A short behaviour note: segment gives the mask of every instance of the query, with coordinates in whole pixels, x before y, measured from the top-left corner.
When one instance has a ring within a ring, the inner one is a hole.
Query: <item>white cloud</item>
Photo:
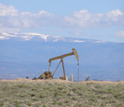
[[[65,26],[72,27],[88,28],[103,27],[115,25],[120,24],[120,25],[124,25],[124,15],[119,9],[115,9],[117,10],[110,11],[104,14],[102,13],[96,13],[98,14],[88,12],[87,10],[83,10],[74,12],[73,14],[69,16],[65,16],[64,18]]]
[[[111,18],[121,15],[123,15],[123,13],[118,9],[111,11],[105,14],[107,14],[107,17]]]
[[[17,16],[18,14],[18,12],[12,5],[8,6],[4,5],[1,3],[0,4],[0,16]]]
[[[23,24],[23,27],[26,28],[34,28],[50,25],[51,24],[54,17],[54,15],[49,13],[45,11],[40,11],[39,13],[33,14],[29,12],[23,12],[20,14],[20,18]]]
[[[124,37],[124,31],[120,31],[116,33],[116,36],[123,37]]]
[[[13,28],[9,27],[11,28],[7,27],[2,27],[4,28],[0,27],[0,32],[9,32],[7,33],[15,32],[19,32],[21,30],[18,28]]]
[[[91,13],[87,10],[82,10],[73,12],[71,15],[58,17],[53,14],[47,12],[43,10],[38,12],[34,14],[29,12],[20,12],[11,5],[9,6],[4,5],[0,3],[0,32],[17,32],[22,30],[23,29],[31,29],[43,27],[64,27],[70,28],[68,29],[74,28],[76,32],[75,31],[75,35],[81,35],[79,34],[83,31],[78,29],[81,28],[91,28],[104,27],[120,25],[124,26],[124,13],[118,9],[110,11],[106,13]]]
[[[18,31],[22,29],[26,29],[35,28],[51,25],[54,21],[52,20],[54,19],[54,15],[49,13],[45,11],[39,11],[38,13],[34,14],[33,14],[29,12],[21,12],[21,13],[12,6],[13,5],[7,6],[0,3],[0,32],[6,32],[4,31],[9,32],[12,28],[13,30],[12,29],[12,33],[15,28],[15,32],[16,32],[18,28]],[[7,30],[10,29],[9,31]]]

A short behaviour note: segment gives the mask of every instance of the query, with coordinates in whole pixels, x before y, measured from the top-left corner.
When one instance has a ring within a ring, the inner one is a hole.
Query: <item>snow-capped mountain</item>
[[[85,39],[77,38],[73,38],[69,37],[71,38],[68,37],[56,36],[47,35],[38,33],[0,33],[0,40],[5,40],[10,39],[11,40],[12,39],[20,41],[33,41],[33,40],[37,41],[52,42],[72,42],[76,43],[87,42],[102,43],[106,42],[104,41],[93,40]]]

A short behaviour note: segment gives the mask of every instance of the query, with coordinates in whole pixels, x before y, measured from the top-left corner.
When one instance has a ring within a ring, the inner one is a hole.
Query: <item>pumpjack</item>
[[[48,71],[46,71],[43,73],[42,73],[40,77],[37,78],[40,79],[53,79],[53,77],[58,68],[60,64],[61,63],[62,63],[63,73],[64,74],[63,78],[60,79],[66,80],[66,76],[65,71],[63,58],[73,55],[75,55],[75,56],[77,60],[79,65],[79,59],[78,54],[75,48],[72,49],[73,52],[62,55],[52,58],[49,59],[49,66]],[[53,61],[58,59],[60,59],[60,61],[53,74],[52,73],[51,71],[50,73],[50,68],[52,60]]]

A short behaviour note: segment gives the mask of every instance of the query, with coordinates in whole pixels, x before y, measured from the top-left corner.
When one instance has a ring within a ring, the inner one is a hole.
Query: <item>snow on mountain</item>
[[[105,41],[94,41],[94,43],[103,43],[107,41]]]
[[[24,41],[28,41],[35,37],[38,37],[44,39],[46,41],[47,41],[47,37],[50,35],[46,35],[37,33],[0,33],[0,39],[4,40],[7,39],[13,38]]]
[[[83,40],[74,40],[74,42],[86,42]]]
[[[73,38],[58,36],[54,36],[48,35],[37,33],[0,33],[0,40],[15,39],[13,40],[24,41],[34,41],[32,40],[38,41],[36,40],[40,41],[49,42],[47,41],[52,42],[72,42],[76,43],[87,42],[99,43],[103,43],[106,41],[102,41],[90,40],[79,38]]]

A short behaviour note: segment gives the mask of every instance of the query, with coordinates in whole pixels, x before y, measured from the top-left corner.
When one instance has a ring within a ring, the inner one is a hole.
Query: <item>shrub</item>
[[[124,99],[124,95],[119,93],[118,93],[114,95],[115,98]]]
[[[59,90],[62,90],[64,88],[62,87],[58,87]]]
[[[97,102],[97,99],[95,98],[90,98],[89,101]]]
[[[56,91],[54,94],[54,97],[57,97],[58,95],[58,93]]]
[[[62,102],[59,102],[56,104],[61,105],[62,105]]]
[[[4,104],[5,103],[0,103],[0,106],[3,106]]]
[[[31,97],[34,97],[36,94],[35,93],[31,93]]]
[[[20,97],[26,97],[27,95],[22,93],[21,95],[20,93]]]
[[[67,90],[62,90],[62,93],[67,93]]]
[[[27,103],[28,106],[31,106],[31,103]]]
[[[111,99],[110,98],[109,103],[116,103],[116,100],[115,99]]]
[[[75,94],[82,95],[82,93],[78,90],[77,90],[73,92],[77,93]]]
[[[73,95],[72,100],[78,100],[79,98],[75,96],[74,97]]]
[[[40,93],[38,96],[40,97],[38,98],[44,98],[45,96],[45,94],[44,93]]]
[[[69,100],[65,100],[64,103],[69,103],[70,101]]]
[[[37,98],[32,98],[33,101],[39,101],[39,99]]]
[[[28,88],[28,86],[23,84],[19,84],[15,87],[22,88]]]
[[[16,107],[20,107],[19,104],[18,100],[17,102],[16,100],[15,103]]]
[[[47,107],[44,103],[42,107]]]
[[[56,104],[56,101],[55,101],[51,104]]]
[[[102,88],[102,86],[98,84],[94,86],[96,87],[94,88]]]
[[[113,105],[116,107],[121,107],[122,105],[122,103],[117,103]]]
[[[100,105],[100,107],[106,107],[106,105],[103,101]]]
[[[71,93],[68,93],[67,96],[71,96]]]

